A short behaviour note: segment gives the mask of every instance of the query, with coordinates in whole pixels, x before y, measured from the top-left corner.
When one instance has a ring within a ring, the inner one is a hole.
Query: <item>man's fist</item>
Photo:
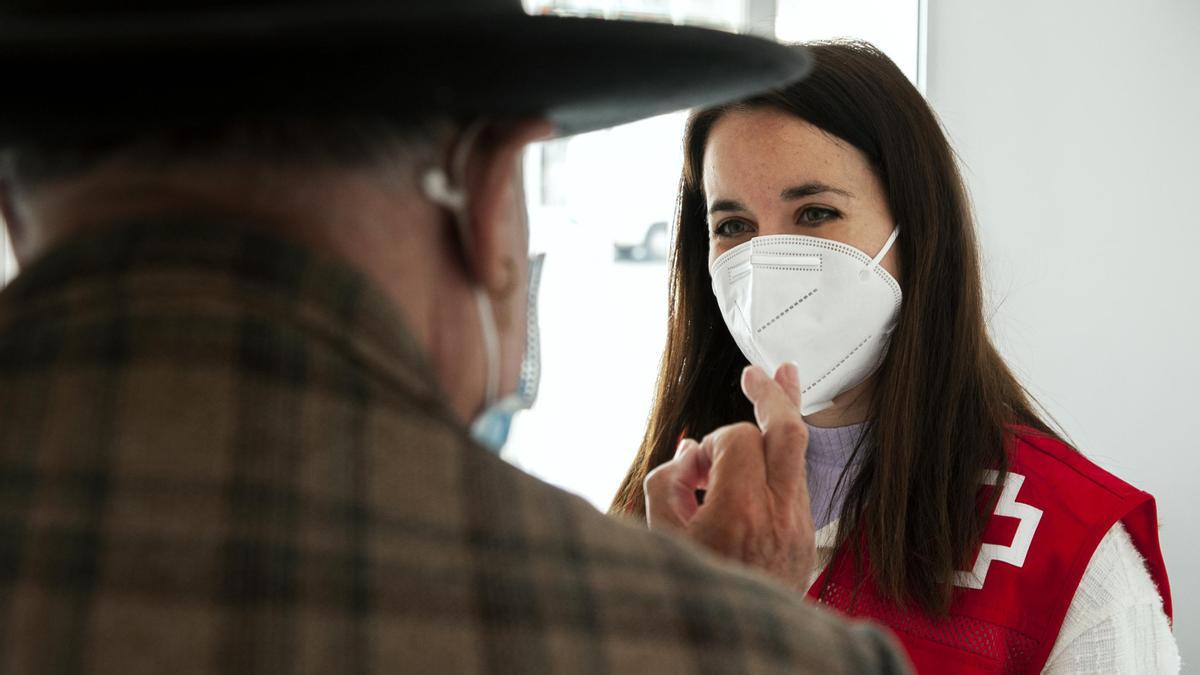
[[[800,414],[800,385],[794,364],[783,364],[771,380],[758,366],[744,369],[741,389],[754,406],[757,425],[744,422],[719,428],[700,440],[682,439],[674,458],[650,472],[645,481],[648,523],[651,528],[679,530],[698,543],[722,555],[762,569],[795,588],[804,590],[813,568],[815,543],[806,479],[807,428]],[[696,490],[706,490],[704,504],[697,502]]]

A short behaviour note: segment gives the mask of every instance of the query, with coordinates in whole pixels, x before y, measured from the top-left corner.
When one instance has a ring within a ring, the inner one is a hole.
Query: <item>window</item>
[[[530,207],[531,250],[547,252],[539,304],[543,372],[538,404],[516,417],[504,458],[532,474],[582,496],[604,510],[638,449],[650,410],[666,326],[667,271],[665,259],[683,155],[682,134],[686,111],[535,146],[526,159],[527,196]],[[528,12],[620,17],[703,25],[727,30],[770,34],[788,42],[848,36],[870,41],[889,54],[915,83],[919,72],[919,0],[525,0]]]

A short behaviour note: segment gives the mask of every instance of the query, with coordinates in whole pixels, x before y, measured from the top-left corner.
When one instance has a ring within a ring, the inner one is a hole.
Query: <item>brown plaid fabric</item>
[[[673,540],[612,520],[575,498],[533,479],[472,444],[437,392],[429,367],[394,310],[356,275],[309,252],[236,226],[167,218],[66,245],[29,267],[0,296],[0,673],[74,673],[687,673],[896,672],[902,667],[879,632],[838,622],[790,593]]]

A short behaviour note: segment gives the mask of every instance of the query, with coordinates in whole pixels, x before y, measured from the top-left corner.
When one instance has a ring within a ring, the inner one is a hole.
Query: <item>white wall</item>
[[[928,0],[928,94],[960,154],[979,219],[992,304],[994,333],[1011,363],[1087,456],[1158,497],[1163,541],[1176,607],[1176,629],[1187,671],[1200,666],[1200,426],[1200,76],[1200,3],[1195,0],[1008,0],[1004,2]]]

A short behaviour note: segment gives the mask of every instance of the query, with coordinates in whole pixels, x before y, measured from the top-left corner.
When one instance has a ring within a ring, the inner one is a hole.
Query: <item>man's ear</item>
[[[527,241],[522,187],[519,183],[522,152],[529,144],[553,136],[554,126],[546,120],[527,120],[519,122],[491,125],[482,132],[468,159],[465,188],[470,196],[469,224],[473,248],[469,273],[493,295],[501,296],[516,287],[514,275],[522,268],[513,255],[524,255],[524,250],[513,243]]]

